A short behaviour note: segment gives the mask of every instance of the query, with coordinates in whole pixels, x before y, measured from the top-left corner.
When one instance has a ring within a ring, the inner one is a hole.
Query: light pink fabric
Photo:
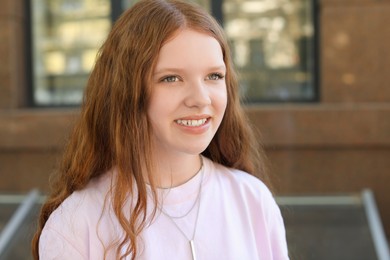
[[[222,166],[204,158],[204,174],[200,173],[183,185],[171,189],[159,190],[163,205],[164,211],[172,216],[181,216],[188,212],[196,200],[200,183],[202,179],[202,190],[200,200],[199,216],[194,240],[197,256],[199,260],[242,259],[283,260],[288,258],[284,226],[280,211],[267,187],[260,181],[247,173]],[[64,201],[58,209],[53,212],[46,224],[41,236],[39,246],[41,259],[103,259],[104,245],[108,246],[112,240],[120,238],[123,232],[112,211],[108,208],[102,213],[105,196],[110,187],[112,173],[107,173],[102,177],[91,182],[86,189],[74,193]],[[192,237],[198,207],[197,203],[186,217],[174,220],[187,237],[183,235],[167,216],[158,212],[156,217],[144,231],[140,243],[140,253],[137,259],[178,259],[182,260],[191,259],[191,253],[188,239]],[[110,250],[106,259],[114,259],[114,250]]]

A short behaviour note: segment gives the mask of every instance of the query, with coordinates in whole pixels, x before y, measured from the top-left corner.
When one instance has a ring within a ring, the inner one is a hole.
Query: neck
[[[154,171],[153,175],[156,179],[155,180],[156,186],[160,188],[169,188],[178,186],[185,183],[193,177],[198,173],[201,167],[201,159],[199,155],[182,155],[170,156],[166,154],[164,155],[159,155],[155,157]]]

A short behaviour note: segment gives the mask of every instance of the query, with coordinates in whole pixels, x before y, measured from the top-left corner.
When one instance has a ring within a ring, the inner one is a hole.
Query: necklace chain
[[[202,175],[201,180],[199,184],[198,193],[196,198],[194,202],[188,211],[184,214],[180,216],[173,216],[164,211],[163,206],[163,205],[160,206],[160,210],[163,214],[172,219],[180,219],[185,217],[189,215],[190,211],[191,213],[192,211],[198,202],[200,198],[202,182],[203,182],[203,166],[203,159],[200,155],[201,165],[197,173],[197,174],[201,172]]]
[[[203,170],[202,172],[202,176],[198,193],[196,200],[194,204],[191,208],[190,211],[185,214],[185,216],[189,214],[195,206],[197,203],[198,207],[195,220],[193,233],[191,239],[189,239],[185,233],[183,231],[178,225],[174,219],[181,218],[183,217],[178,217],[172,216],[167,213],[161,208],[161,212],[167,217],[171,220],[171,221],[176,227],[183,235],[183,236],[189,240],[193,240],[194,239],[197,227],[198,218],[200,209],[201,199],[202,186],[203,178]]]
[[[189,242],[190,247],[193,260],[196,260],[196,256],[194,244],[194,240],[196,233],[199,214],[200,211],[201,199],[202,186],[204,174],[203,163],[203,158],[201,158],[201,169],[200,167],[201,174],[201,178],[200,182],[197,196],[195,201],[188,212],[182,216],[178,217],[169,215],[169,214],[164,211],[162,205],[160,209],[161,213],[165,215],[174,225],[180,232]],[[174,219],[177,219],[182,218],[186,216],[192,211],[196,204],[198,205],[194,226],[193,233],[191,237],[192,238],[188,238],[186,234],[184,232],[179,226]]]

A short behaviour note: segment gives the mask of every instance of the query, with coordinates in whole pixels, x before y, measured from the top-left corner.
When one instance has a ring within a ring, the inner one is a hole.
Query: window
[[[31,5],[32,33],[32,81],[33,87],[32,96],[32,103],[36,105],[75,105],[81,103],[82,93],[87,81],[89,73],[94,63],[98,49],[106,37],[111,27],[111,8],[109,0],[34,0]]]
[[[314,81],[315,77],[314,35],[313,9],[311,0],[254,0],[250,1],[236,0],[225,0],[223,4],[224,24],[225,30],[230,40],[235,64],[239,72],[242,97],[248,102],[267,101],[307,101],[316,99],[316,94]]]
[[[290,101],[314,101],[317,97],[316,85],[315,28],[313,0],[193,0],[211,12],[223,25],[231,45],[234,61],[239,73],[241,93],[245,101],[251,103],[273,101],[279,102]],[[122,11],[134,4],[138,0],[33,0],[31,4],[32,34],[32,87],[31,96],[32,104],[38,106],[63,106],[80,104],[83,91],[98,50],[111,28],[111,21],[119,16]]]

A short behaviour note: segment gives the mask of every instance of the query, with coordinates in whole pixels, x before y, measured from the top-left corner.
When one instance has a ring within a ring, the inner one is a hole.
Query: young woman
[[[266,185],[268,180],[259,147],[241,109],[238,96],[238,85],[232,65],[228,45],[221,29],[215,20],[200,8],[187,3],[174,0],[145,0],[136,4],[119,19],[102,47],[86,89],[81,115],[70,139],[52,194],[42,208],[38,230],[33,242],[33,251],[35,259],[267,259],[288,259],[284,225],[279,209]]]

